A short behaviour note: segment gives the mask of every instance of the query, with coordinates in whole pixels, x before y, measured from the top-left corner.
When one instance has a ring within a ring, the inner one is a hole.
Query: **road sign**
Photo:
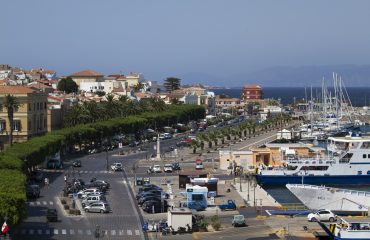
[[[120,150],[123,146],[121,142],[119,144],[119,148]]]

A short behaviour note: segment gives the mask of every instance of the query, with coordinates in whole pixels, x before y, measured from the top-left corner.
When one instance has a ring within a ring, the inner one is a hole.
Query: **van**
[[[83,207],[84,207],[91,204],[91,203],[103,201],[106,201],[106,199],[104,195],[92,195],[94,196],[89,196],[82,200],[81,203]]]

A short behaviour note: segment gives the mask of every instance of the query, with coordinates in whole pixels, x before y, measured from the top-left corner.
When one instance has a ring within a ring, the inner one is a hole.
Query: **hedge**
[[[162,127],[173,123],[199,119],[205,117],[205,110],[202,106],[192,105],[169,105],[166,111],[160,112],[149,112],[138,115],[121,118],[113,118],[109,120],[66,128],[51,132],[43,136],[35,137],[26,142],[16,143],[0,154],[0,216],[7,214],[11,223],[15,224],[20,222],[25,215],[25,177],[23,174],[27,168],[42,163],[46,157],[54,154],[65,147],[87,142],[91,142],[112,136],[118,133],[135,133],[146,128]],[[10,177],[14,175],[15,181]],[[1,172],[8,173],[3,175]]]

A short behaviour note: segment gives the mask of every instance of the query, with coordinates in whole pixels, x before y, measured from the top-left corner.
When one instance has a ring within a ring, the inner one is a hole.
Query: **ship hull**
[[[303,181],[304,184],[321,185],[370,185],[370,175],[348,175],[326,176],[319,176],[304,176]],[[261,185],[269,186],[272,185],[301,184],[302,182],[302,176],[282,175],[263,175],[257,174],[256,176],[257,182]]]

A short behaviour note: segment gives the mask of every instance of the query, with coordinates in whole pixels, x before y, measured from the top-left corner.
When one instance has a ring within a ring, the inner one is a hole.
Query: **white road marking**
[[[63,235],[67,234],[67,233],[66,229],[62,229],[61,232]]]
[[[54,204],[53,201],[49,201],[49,204],[52,205]]]
[[[42,233],[42,229],[38,229],[37,232],[40,236]]]
[[[47,202],[45,201],[43,201],[43,205],[47,205]]]
[[[127,230],[127,235],[132,235],[132,231],[131,230]]]
[[[135,230],[135,235],[140,235],[140,231],[139,230]]]
[[[119,234],[120,236],[124,235],[124,230],[119,230]]]
[[[39,201],[36,202],[37,205],[41,205],[41,202]]]
[[[50,229],[46,229],[45,234],[48,235],[50,234]]]
[[[114,236],[116,235],[116,230],[111,230],[111,235]]]
[[[83,230],[79,229],[78,228],[78,233],[79,235],[83,235]]]
[[[88,173],[88,171],[84,171],[84,173]]]
[[[74,229],[70,229],[70,234],[73,235],[74,235],[75,232]]]
[[[35,202],[30,202],[29,204],[30,206],[34,206],[35,204]]]
[[[123,180],[123,184],[127,184],[127,181],[125,180]]]
[[[54,229],[54,235],[58,235],[59,234],[58,229]]]
[[[92,235],[91,230],[86,230],[86,234],[89,235],[91,235],[91,233]]]

